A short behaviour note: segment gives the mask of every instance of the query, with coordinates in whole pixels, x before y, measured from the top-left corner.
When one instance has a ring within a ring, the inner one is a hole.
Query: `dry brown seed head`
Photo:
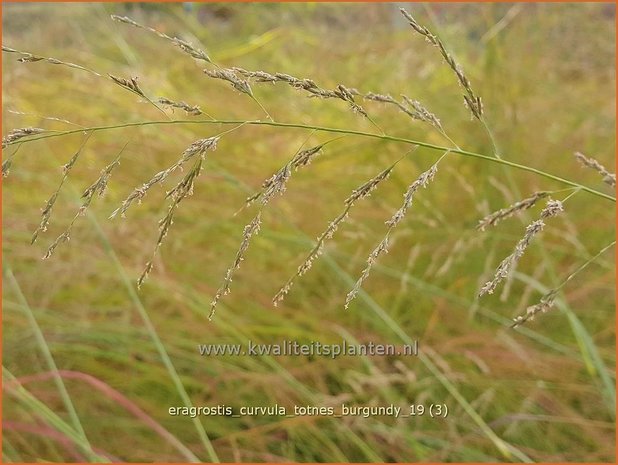
[[[396,104],[397,102],[390,95],[378,94],[370,92],[366,94],[365,94],[363,98],[367,100],[369,100],[387,103],[391,103]]]
[[[298,170],[299,168],[307,166],[311,163],[314,158],[320,154],[324,144],[320,144],[320,145],[304,150],[298,153],[294,158],[291,163],[294,170]]]
[[[598,172],[603,176],[603,181],[607,184],[613,187],[616,187],[616,177],[615,173],[610,172],[600,163],[596,159],[589,157],[587,157],[583,154],[579,152],[575,152],[574,155],[577,160],[584,166],[593,169]]]
[[[395,166],[391,166],[380,173],[376,176],[365,183],[359,187],[353,190],[352,194],[345,200],[345,204],[351,206],[358,200],[368,197],[372,191],[376,189],[379,183],[388,178]]]
[[[234,88],[240,92],[253,96],[251,88],[249,84],[246,80],[239,78],[232,70],[228,69],[219,69],[213,70],[203,69],[204,73],[213,78],[224,80],[229,82],[232,86]]]
[[[488,215],[479,221],[477,228],[478,230],[483,231],[488,227],[494,226],[503,220],[511,217],[534,206],[538,200],[547,197],[548,192],[541,191],[535,193],[531,196],[515,203],[508,207],[499,210]]]
[[[553,308],[558,291],[556,290],[552,290],[541,298],[540,302],[532,306],[530,306],[526,309],[526,313],[517,317],[513,319],[513,323],[510,328],[515,328],[529,321],[533,320],[536,315],[540,313],[545,313]]]
[[[27,136],[39,134],[46,131],[42,128],[30,127],[26,127],[24,128],[14,129],[5,136],[2,140],[2,149],[22,138]]]
[[[190,105],[183,101],[177,102],[163,97],[159,97],[158,102],[162,105],[167,106],[173,108],[178,108],[184,110],[188,115],[198,116],[202,114],[202,112],[199,106],[194,106]]]
[[[541,218],[549,218],[558,215],[564,211],[563,205],[561,201],[555,200],[550,199],[547,203],[545,208],[541,211]]]
[[[120,86],[141,96],[145,97],[144,93],[141,89],[138,84],[138,77],[133,77],[127,80],[127,79],[115,76],[111,74],[108,74],[111,80]]]
[[[424,172],[409,186],[404,195],[404,203],[385,224],[392,228],[396,226],[405,216],[412,203],[415,194],[420,187],[426,188],[430,182],[434,179],[438,169],[437,162],[428,169],[428,170]]]

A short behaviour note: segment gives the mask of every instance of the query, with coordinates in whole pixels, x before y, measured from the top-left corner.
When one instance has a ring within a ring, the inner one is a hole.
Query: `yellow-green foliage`
[[[513,331],[511,321],[614,240],[615,202],[578,190],[529,246],[513,274],[492,295],[477,299],[478,292],[545,207],[545,200],[481,233],[476,227],[480,218],[541,191],[559,191],[551,196],[561,201],[574,192],[569,186],[533,173],[452,152],[443,158],[432,183],[414,193],[414,202],[389,235],[388,254],[382,252],[347,311],[343,307],[371,252],[380,243],[409,186],[441,156],[443,152],[384,139],[349,135],[327,143],[311,164],[289,174],[284,195],[243,208],[245,201],[299,152],[342,136],[309,129],[247,124],[221,137],[215,150],[173,172],[121,217],[108,218],[132,191],[179,161],[184,150],[197,140],[216,136],[234,126],[213,124],[166,124],[128,127],[92,133],[57,197],[45,232],[30,246],[31,236],[41,222],[40,210],[59,186],[64,166],[83,144],[84,132],[10,146],[2,151],[11,168],[3,183],[3,364],[36,399],[4,389],[4,461],[91,460],[105,455],[125,461],[350,461],[612,461],[615,453],[615,265],[611,248],[560,289],[554,309]],[[82,66],[102,76],[43,60],[18,63],[19,54],[3,52],[3,132],[28,127],[59,131],[145,121],[218,119],[268,122],[265,111],[277,122],[340,128],[452,146],[435,124],[412,118],[392,104],[354,98],[370,118],[350,110],[349,89],[417,100],[439,119],[444,132],[463,150],[494,156],[494,146],[484,126],[463,106],[462,89],[437,49],[412,30],[393,5],[351,4],[195,4],[189,13],[181,5],[3,4],[3,43],[6,47]],[[578,150],[615,172],[615,8],[609,4],[413,4],[408,8],[418,22],[438,34],[484,103],[484,116],[502,158],[614,195],[598,173],[581,165],[572,154]],[[221,417],[169,417],[167,408],[188,403],[195,405],[356,405],[446,403],[450,410],[448,419]],[[199,357],[197,343],[244,343],[297,341],[401,343],[419,339],[421,357]],[[252,83],[252,98],[201,71],[217,69],[166,39],[109,18],[125,15],[203,50],[217,65],[309,78],[340,97],[320,99],[282,83]],[[396,162],[389,178],[353,207],[308,271],[276,308],[271,301],[344,208],[352,191]],[[167,192],[200,167],[200,177],[190,176],[194,192],[175,209],[169,232],[153,259],[153,269],[138,293],[135,286],[159,239],[158,220],[170,213]],[[50,244],[66,230],[83,201],[78,197],[113,165],[104,196],[88,196],[88,210],[73,223],[70,240],[41,262]],[[211,302],[231,266],[235,270],[231,293],[221,298],[215,317],[208,321]],[[52,358],[59,369],[74,372],[62,384],[52,378],[29,380],[27,376],[49,371]],[[150,422],[126,409],[118,393],[152,418]],[[261,208],[260,229],[249,230],[250,247],[242,240]],[[168,430],[179,442],[158,435],[153,423]],[[95,388],[78,372],[95,378],[104,388]]]

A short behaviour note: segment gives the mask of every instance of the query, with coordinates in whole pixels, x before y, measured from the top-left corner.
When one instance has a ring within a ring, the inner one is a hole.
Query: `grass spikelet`
[[[177,170],[182,168],[185,163],[198,155],[203,157],[206,152],[215,150],[220,137],[219,136],[204,139],[200,139],[192,143],[182,154],[180,159],[174,164],[168,168],[154,175],[149,181],[134,189],[122,203],[120,207],[113,211],[109,218],[113,218],[119,214],[123,217],[128,209],[135,200],[139,204],[150,188],[157,184],[161,183]]]
[[[363,96],[364,99],[394,105],[398,107],[400,111],[406,114],[415,120],[421,121],[429,124],[448,140],[456,146],[450,137],[446,134],[438,117],[432,113],[418,101],[403,95],[402,94],[403,102],[398,101],[388,94],[378,94],[370,92]]]
[[[281,195],[286,190],[286,186],[291,174],[290,164],[287,164],[270,178],[264,182],[262,186],[263,190],[262,199],[262,203],[265,205],[277,194]]]
[[[114,161],[101,170],[100,177],[84,191],[81,197],[83,201],[76,214],[75,214],[66,230],[58,236],[54,242],[49,247],[46,253],[42,258],[44,260],[49,259],[53,254],[59,245],[70,240],[70,234],[73,227],[78,218],[84,215],[96,195],[103,197],[113,170],[120,164],[121,155],[128,144],[127,142]],[[33,242],[37,238],[33,236]]]
[[[142,25],[128,17],[125,16],[111,15],[111,19],[115,21],[124,23],[150,32],[173,43],[173,44],[192,57],[198,60],[201,60],[211,64],[213,63],[207,53],[200,49],[196,48],[190,43],[176,37],[172,37],[151,27]]]
[[[172,190],[167,193],[166,197],[171,200],[166,214],[159,222],[159,234],[151,258],[147,263],[142,273],[138,279],[137,284],[138,289],[139,289],[154,267],[154,259],[173,223],[174,215],[180,203],[187,197],[193,195],[194,182],[201,172],[202,166],[205,159],[205,151],[200,151],[200,156],[189,171]]]
[[[247,80],[242,79],[238,77],[234,71],[230,69],[220,69],[212,70],[204,69],[203,72],[207,75],[213,78],[218,79],[224,80],[230,83],[234,89],[240,92],[248,95],[253,97],[253,93],[251,88]]]
[[[369,119],[369,121],[381,130],[369,116],[365,109],[356,102],[354,97],[360,95],[359,91],[355,89],[346,87],[342,84],[338,85],[335,90],[329,90],[319,87],[313,80],[299,78],[283,73],[272,74],[262,71],[249,71],[242,68],[236,67],[229,70],[234,73],[238,73],[248,79],[252,79],[255,83],[272,83],[283,82],[296,89],[305,91],[309,93],[311,97],[326,99],[331,98],[336,98],[346,102],[352,111]]]
[[[245,79],[239,78],[234,69],[216,68],[218,69],[212,70],[204,69],[203,72],[210,77],[223,80],[229,82],[233,88],[240,92],[245,94],[252,98],[270,120],[273,121],[273,120],[268,111],[254,95],[249,82]]]
[[[15,129],[8,133],[2,140],[2,147],[3,149],[12,144],[27,136],[39,134],[45,132],[45,129],[33,127],[27,127],[23,128]]]
[[[492,227],[504,220],[520,213],[534,206],[538,200],[542,199],[548,196],[549,192],[541,191],[535,193],[531,196],[515,203],[507,207],[494,212],[481,219],[477,226],[477,230],[484,231],[489,227]]]
[[[360,114],[365,117],[369,117],[368,116],[367,112],[359,105],[355,102],[354,97],[354,93],[358,94],[358,91],[354,92],[350,89],[341,84],[339,84],[334,92],[335,96],[348,103],[353,112]]]
[[[85,71],[100,77],[102,75],[95,71],[86,67],[73,63],[60,60],[52,57],[48,57],[35,55],[29,52],[21,51],[4,46],[1,47],[3,52],[18,54],[22,56],[16,61],[23,63],[32,63],[37,62],[44,61],[50,64],[64,66],[75,69]]]
[[[62,172],[63,174],[60,182],[55,192],[50,196],[42,210],[42,216],[40,224],[33,234],[31,240],[31,244],[34,244],[40,233],[45,232],[49,223],[54,205],[59,195],[60,191],[68,177],[70,171],[77,161],[92,132],[90,132],[77,151],[66,164],[62,166]]]
[[[468,79],[460,66],[446,49],[442,41],[427,28],[417,23],[416,21],[405,9],[401,8],[400,11],[407,20],[412,28],[426,39],[429,43],[438,48],[444,60],[455,74],[459,83],[464,90],[464,102],[474,117],[482,121],[483,115],[483,105],[480,97],[475,94]]]
[[[249,71],[245,69],[237,67],[234,67],[232,70],[248,79],[252,79],[255,83],[275,83],[279,82],[287,84],[293,88],[299,90],[303,90],[311,94],[312,97],[327,98],[339,98],[334,91],[327,90],[319,87],[313,80],[304,78],[298,78],[285,73],[278,73],[272,74],[262,71]]]
[[[247,198],[245,206],[248,206],[260,198],[262,205],[266,205],[277,194],[281,194],[285,191],[288,180],[291,176],[292,172],[309,165],[313,159],[320,153],[325,144],[321,144],[305,150],[298,151],[296,155],[285,165],[262,184],[262,190]]]
[[[541,218],[545,219],[553,217],[563,212],[564,210],[563,204],[561,201],[555,200],[550,199],[547,203],[545,208],[541,211]]]
[[[404,203],[393,215],[386,223],[391,229],[398,225],[400,221],[404,218],[409,208],[411,207],[415,193],[421,188],[426,188],[428,185],[434,178],[437,172],[438,166],[438,162],[430,167],[430,169],[422,173],[408,188],[404,196]]]
[[[317,239],[316,244],[303,261],[298,267],[296,272],[277,293],[272,300],[275,307],[279,303],[284,300],[297,278],[302,276],[309,270],[316,259],[322,254],[325,242],[333,237],[340,225],[348,218],[349,212],[356,201],[366,198],[371,195],[371,192],[376,189],[381,182],[388,178],[397,163],[395,163],[353,191],[351,195],[344,201],[345,207],[341,214],[331,221],[326,229]]]
[[[493,294],[498,284],[508,277],[519,261],[535,236],[542,231],[545,225],[543,220],[557,215],[563,211],[563,207],[562,202],[550,199],[547,203],[546,207],[541,212],[541,219],[535,221],[527,226],[524,236],[517,244],[513,252],[502,261],[496,270],[493,279],[485,284],[479,292],[479,297],[488,294]]]
[[[261,222],[261,212],[259,212],[250,223],[244,228],[242,241],[232,265],[227,271],[223,283],[216,293],[211,303],[211,307],[208,319],[212,320],[216,311],[216,307],[222,297],[229,294],[233,275],[236,270],[239,269],[252,238],[255,235],[259,233]]]
[[[284,82],[284,80],[276,76],[263,71],[249,71],[245,69],[239,67],[235,67],[231,69],[237,73],[242,75],[246,78],[251,79],[257,83],[269,83]]]
[[[9,176],[11,167],[12,165],[12,157],[8,158],[2,162],[2,178],[5,178]]]
[[[486,283],[481,289],[478,296],[480,297],[486,294],[493,294],[498,284],[508,277],[522,256],[534,237],[543,230],[545,223],[541,220],[537,220],[527,226],[524,236],[517,244],[513,253],[505,258],[498,267],[492,280]]]
[[[407,110],[406,113],[410,115],[414,118],[429,124],[442,133],[444,133],[444,130],[440,121],[435,114],[432,113],[417,100],[413,100],[406,96],[402,95],[403,100],[413,109],[413,111]]]
[[[574,155],[577,160],[585,167],[591,168],[596,171],[603,176],[603,182],[613,187],[616,187],[616,177],[615,173],[610,172],[601,164],[595,159],[590,157],[587,157],[583,154],[579,152],[575,152]]]
[[[364,99],[384,103],[388,103],[397,105],[400,102],[398,102],[391,96],[387,94],[379,94],[371,92],[369,92],[363,96]]]
[[[197,116],[201,115],[203,113],[199,106],[195,105],[195,106],[190,105],[183,101],[178,102],[162,97],[161,97],[156,101],[160,104],[168,107],[181,109],[185,111],[188,115]]]
[[[371,253],[366,262],[366,267],[364,268],[360,277],[356,282],[346,297],[344,308],[347,310],[350,304],[356,297],[361,288],[363,283],[369,275],[372,267],[377,261],[380,255],[388,253],[389,237],[389,233],[387,233],[383,239]]]
[[[109,74],[110,79],[117,84],[122,87],[146,99],[146,96],[138,84],[138,79],[139,78],[135,77],[127,79]]]
[[[381,182],[389,177],[395,165],[393,165],[388,168],[384,170],[376,176],[365,183],[359,187],[353,190],[351,194],[344,202],[347,206],[351,206],[357,201],[365,198],[371,195],[372,191],[376,189]]]
[[[111,74],[108,74],[109,78],[115,83],[121,87],[145,99],[149,103],[153,106],[159,111],[165,115],[168,116],[153,100],[146,95],[140,87],[138,83],[138,77],[134,77],[129,79],[124,78],[115,76]]]
[[[320,154],[325,144],[321,144],[305,150],[300,151],[294,158],[291,163],[292,167],[295,171],[303,167],[310,165],[313,159]]]
[[[285,190],[292,172],[309,165],[313,159],[320,153],[324,145],[339,139],[340,138],[336,138],[305,150],[299,149],[292,159],[273,175],[262,184],[262,190],[247,199],[245,207],[251,205],[255,200],[261,199],[262,208],[267,205],[276,194],[282,194]],[[228,269],[224,283],[218,291],[212,303],[210,318],[214,315],[214,311],[217,304],[221,297],[228,294],[233,272],[239,268],[242,258],[248,247],[251,236],[258,233],[261,215],[261,208],[258,214],[250,224],[246,226],[243,235],[243,240],[233,266]],[[306,143],[306,139],[301,146],[301,148]]]
[[[404,195],[404,201],[401,207],[385,223],[388,227],[387,231],[380,243],[376,246],[367,259],[367,264],[355,284],[346,297],[344,308],[347,309],[352,301],[355,299],[362,286],[363,282],[367,279],[373,266],[377,261],[380,255],[388,252],[387,247],[388,247],[390,235],[394,228],[402,221],[412,204],[415,193],[422,187],[426,188],[436,175],[439,163],[448,152],[446,152],[442,157],[427,170],[420,175],[407,189]]]
[[[609,249],[615,246],[616,242],[615,240],[602,248],[599,252],[590,258],[575,270],[558,286],[548,292],[541,298],[539,303],[528,307],[525,313],[513,319],[513,323],[510,328],[515,328],[533,319],[537,314],[546,312],[553,308],[555,298],[560,290],[572,279],[579,273],[586,268],[592,263],[596,261],[599,257]]]
[[[516,328],[520,326],[529,321],[533,320],[536,315],[540,313],[545,313],[553,307],[555,302],[555,298],[557,294],[557,290],[552,290],[541,298],[539,303],[528,307],[524,315],[520,315],[513,319],[513,323],[510,328]]]

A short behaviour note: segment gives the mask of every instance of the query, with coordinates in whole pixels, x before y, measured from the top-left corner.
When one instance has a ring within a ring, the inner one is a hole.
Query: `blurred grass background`
[[[157,220],[164,212],[164,189],[155,189],[123,219],[106,219],[132,189],[175,161],[191,142],[226,129],[208,125],[169,125],[94,133],[55,206],[49,231],[32,247],[29,240],[40,221],[40,209],[61,180],[60,168],[83,142],[80,134],[25,144],[14,157],[9,177],[3,180],[3,360],[6,384],[11,375],[21,380],[24,391],[5,389],[3,400],[3,456],[5,461],[67,461],[104,459],[147,462],[214,459],[198,429],[202,426],[221,461],[552,461],[613,461],[615,453],[615,269],[612,249],[566,286],[555,310],[517,331],[507,328],[511,320],[615,238],[615,204],[581,192],[567,201],[565,214],[551,221],[521,262],[509,291],[475,302],[476,292],[521,236],[526,224],[540,209],[483,234],[473,229],[480,217],[517,199],[500,166],[454,155],[444,162],[431,188],[423,190],[354,304],[345,312],[342,302],[407,186],[440,155],[422,148],[399,164],[389,181],[356,208],[309,273],[298,282],[284,303],[275,309],[269,302],[355,188],[403,155],[408,146],[351,136],[329,144],[310,168],[292,176],[287,192],[264,211],[262,226],[213,322],[206,321],[210,302],[236,252],[252,209],[233,216],[247,197],[290,158],[311,133],[301,129],[244,127],[221,139],[197,183],[195,195],[184,202],[147,282],[138,294],[133,289],[157,238]],[[411,96],[438,115],[450,136],[463,148],[491,155],[489,138],[463,107],[455,79],[433,48],[411,31],[392,4],[215,4],[203,5],[3,4],[3,45],[125,77],[138,76],[146,93],[195,104],[218,119],[264,119],[257,105],[222,82],[207,78],[193,60],[153,35],[109,20],[110,13],[128,16],[205,48],[218,64],[312,78],[325,89],[341,83],[360,90]],[[484,100],[487,117],[504,157],[611,193],[595,173],[581,168],[571,155],[578,149],[615,170],[615,9],[613,4],[405,4],[419,22],[440,34]],[[26,125],[65,130],[76,126],[40,117],[57,117],[85,127],[162,118],[157,110],[108,81],[59,66],[17,63],[15,54],[3,54],[3,133]],[[165,363],[163,347],[193,405],[302,405],[447,403],[448,419],[217,417],[169,417],[167,408],[183,404],[182,393]],[[331,343],[341,340],[396,344],[418,338],[422,357],[344,357],[338,358],[198,357],[198,343],[276,342],[285,339]],[[351,113],[343,102],[309,99],[286,86],[255,85],[255,94],[277,121],[376,131],[369,122]],[[50,242],[66,228],[77,207],[76,193],[88,187],[129,142],[107,192],[76,224],[71,239],[48,262],[40,260]],[[368,102],[363,106],[388,134],[446,145],[438,134],[393,109]],[[510,173],[522,194],[565,187],[531,174]],[[51,355],[65,375],[63,384],[47,376]],[[335,137],[315,132],[306,147]],[[178,439],[156,435],[164,428]],[[186,119],[180,110],[170,117]]]

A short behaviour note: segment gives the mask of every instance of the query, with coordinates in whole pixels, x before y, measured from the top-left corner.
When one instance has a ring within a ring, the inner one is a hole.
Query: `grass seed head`
[[[234,89],[242,93],[244,93],[250,96],[253,96],[253,93],[249,84],[247,80],[242,79],[238,77],[234,71],[230,69],[219,69],[213,70],[203,69],[204,73],[212,78],[224,80],[230,83]]]
[[[111,80],[120,86],[145,98],[146,98],[144,93],[138,84],[138,78],[134,77],[129,79],[124,78],[115,76],[111,74],[108,74]]]
[[[461,67],[447,50],[442,41],[428,29],[417,22],[405,9],[401,8],[400,11],[407,20],[409,24],[414,30],[425,38],[429,43],[438,48],[444,60],[455,74],[459,83],[464,90],[464,102],[467,107],[475,118],[481,120],[483,116],[483,105],[480,97],[475,94],[472,88],[469,80],[464,73]]]
[[[600,163],[596,159],[589,157],[587,157],[583,154],[579,152],[575,152],[574,155],[577,160],[582,164],[582,166],[590,168],[596,171],[603,176],[603,182],[613,187],[616,187],[616,177],[615,173],[610,172]]]
[[[365,183],[359,187],[353,190],[352,194],[345,200],[345,205],[351,206],[357,201],[365,198],[371,195],[372,191],[376,189],[379,184],[390,176],[391,173],[395,166],[391,166],[380,173],[376,176]]]
[[[344,308],[347,309],[352,301],[356,298],[361,288],[363,283],[369,275],[372,268],[382,254],[388,253],[389,239],[389,235],[387,234],[374,250],[370,254],[366,262],[366,266],[362,272],[361,276],[356,282],[346,297]]]
[[[540,302],[527,308],[525,314],[518,316],[513,319],[513,323],[510,328],[516,328],[522,325],[528,321],[532,321],[538,313],[545,313],[552,309],[555,303],[555,299],[557,295],[557,290],[552,290],[546,294],[541,298]]]
[[[39,134],[45,132],[45,129],[33,127],[26,127],[24,128],[14,129],[7,134],[2,140],[2,148],[6,148],[9,144],[10,145],[14,143],[20,139],[28,136],[33,135]]]
[[[261,212],[258,213],[251,222],[245,226],[241,243],[233,263],[227,271],[222,286],[217,291],[211,303],[211,307],[208,319],[212,320],[216,311],[216,307],[222,297],[229,294],[233,275],[236,270],[239,269],[251,240],[254,235],[258,234],[261,224]]]
[[[413,201],[413,197],[420,187],[426,188],[434,178],[437,172],[437,163],[432,165],[430,169],[424,172],[409,186],[404,195],[404,203],[393,215],[386,223],[391,228],[395,227],[405,216]]]
[[[507,207],[494,212],[480,220],[477,229],[481,231],[485,231],[489,227],[495,226],[500,222],[532,207],[541,199],[547,197],[548,192],[541,191],[535,193],[531,196],[515,203]]]
[[[162,97],[156,101],[160,104],[172,108],[178,108],[184,110],[188,114],[194,116],[198,116],[202,114],[202,112],[199,106],[194,106],[190,105],[183,101],[178,102]]]

